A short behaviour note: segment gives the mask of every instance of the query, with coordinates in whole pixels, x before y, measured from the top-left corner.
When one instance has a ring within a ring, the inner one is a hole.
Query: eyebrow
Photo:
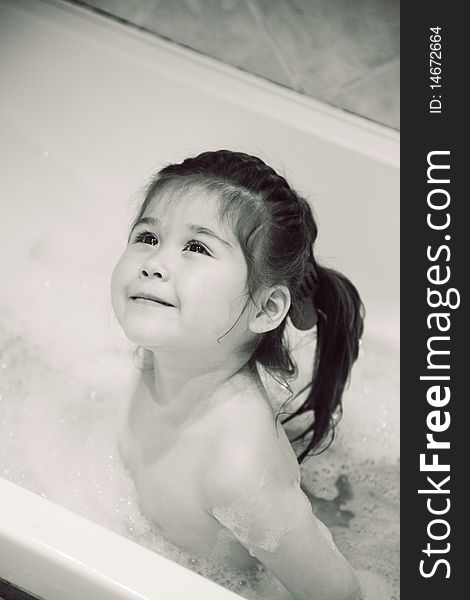
[[[188,224],[189,229],[196,234],[203,234],[216,239],[233,250],[233,246],[226,240],[222,238],[209,228],[202,226],[194,224]]]
[[[148,224],[152,225],[159,224],[159,220],[155,217],[142,217],[134,224],[133,229],[142,224]]]
[[[187,223],[187,225],[191,232],[195,234],[206,235],[215,239],[219,241],[233,250],[232,244],[226,240],[222,238],[209,228],[200,225]],[[140,225],[145,224],[155,225],[160,223],[159,219],[155,217],[141,217],[135,224],[133,228],[134,229]]]

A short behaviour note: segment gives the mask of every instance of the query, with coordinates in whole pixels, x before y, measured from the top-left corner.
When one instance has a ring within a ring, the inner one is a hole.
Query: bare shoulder
[[[206,472],[205,483],[205,494],[209,502],[218,504],[231,502],[242,494],[254,492],[275,476],[280,483],[282,479],[291,482],[300,476],[297,461],[281,424],[275,422],[275,416],[263,390],[254,386],[246,387],[242,385],[239,389],[232,388],[232,396],[224,408],[224,414],[221,420],[219,432],[211,452],[210,467]]]

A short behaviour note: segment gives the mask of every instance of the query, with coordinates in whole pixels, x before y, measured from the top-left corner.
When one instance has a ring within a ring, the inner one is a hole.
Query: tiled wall
[[[322,101],[399,130],[399,0],[85,0],[79,2],[119,18],[163,37]]]

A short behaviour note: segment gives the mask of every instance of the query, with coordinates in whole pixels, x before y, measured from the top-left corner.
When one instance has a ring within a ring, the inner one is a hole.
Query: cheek
[[[224,321],[234,316],[238,315],[246,300],[247,295],[246,288],[246,269],[239,265],[235,268],[231,265],[232,268],[225,268],[215,269],[199,278],[192,278],[188,283],[194,293],[193,298],[198,298],[198,309],[209,316],[211,320],[217,321],[221,320]]]
[[[113,299],[116,294],[121,286],[121,271],[120,267],[121,259],[115,266],[112,273],[111,278],[111,292]]]
[[[224,280],[222,284],[223,289],[226,296],[232,306],[238,307],[244,304],[248,296],[247,283],[247,279],[248,277],[246,265],[237,263],[232,270],[224,272]]]
[[[126,275],[127,270],[125,257],[123,255],[116,265],[111,276],[111,298],[114,311],[118,317],[124,301],[125,286],[127,282]]]

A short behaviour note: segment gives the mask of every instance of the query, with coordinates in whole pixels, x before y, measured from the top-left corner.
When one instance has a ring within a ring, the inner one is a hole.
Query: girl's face
[[[217,354],[228,348],[232,351],[240,347],[249,339],[248,320],[249,310],[243,310],[249,297],[246,290],[247,268],[242,251],[233,233],[221,225],[218,215],[218,198],[202,190],[193,190],[170,202],[165,198],[153,200],[132,232],[129,243],[113,272],[112,281],[112,301],[115,314],[127,337],[137,344],[151,349],[188,350]]]

